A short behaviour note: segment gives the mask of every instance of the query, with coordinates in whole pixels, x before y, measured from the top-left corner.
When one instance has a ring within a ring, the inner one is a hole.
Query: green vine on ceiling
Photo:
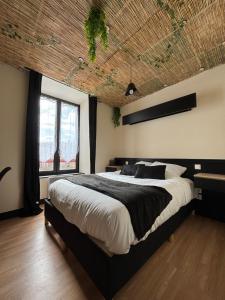
[[[104,70],[100,69],[101,68],[97,66],[93,68],[90,67],[89,64],[84,61],[80,61],[79,59],[79,61],[75,63],[75,65],[71,70],[64,80],[68,85],[71,85],[71,83],[74,78],[79,72],[84,70],[88,68],[88,70],[90,73],[95,75],[100,78],[104,78],[105,77],[105,73]]]
[[[173,32],[172,36],[168,42],[165,49],[165,53],[159,56],[155,57],[151,59],[147,58],[144,54],[138,56],[138,59],[143,61],[157,68],[160,68],[162,64],[163,64],[169,61],[174,52],[174,48],[176,44],[180,41],[181,35],[186,23],[186,20],[182,18],[178,19],[175,11],[170,5],[163,0],[155,0],[158,6],[164,11],[168,14],[171,20],[171,24],[172,26]],[[184,2],[183,0],[178,0],[178,4],[179,8],[183,6]]]
[[[105,71],[99,67],[97,65],[96,67],[92,69],[91,67],[90,69],[90,73],[95,75],[100,78],[104,78],[105,74]]]
[[[32,37],[27,35],[20,32],[19,27],[18,25],[9,23],[5,23],[7,24],[2,25],[0,29],[0,32],[4,35],[10,38],[15,40],[19,40],[24,42],[33,46],[54,46],[61,43],[59,41],[54,35],[52,35],[48,38],[44,38],[38,35]]]
[[[73,78],[74,80],[75,75],[77,75],[79,71],[84,70],[88,67],[88,65],[85,61],[79,60],[79,61],[75,63],[75,65],[68,74],[64,80],[65,83],[69,85],[73,84],[72,83]]]
[[[75,63],[75,65],[71,70],[63,81],[68,85],[71,86],[75,76],[81,71],[88,69],[89,72],[94,75],[101,79],[106,79],[103,83],[96,87],[95,91],[88,91],[91,92],[95,92],[102,88],[106,87],[110,87],[110,86],[119,88],[122,90],[125,88],[112,77],[118,74],[116,70],[112,68],[108,74],[102,69],[101,68],[97,66],[93,68],[87,63],[85,61],[79,60]],[[79,89],[83,91],[87,91],[83,83],[80,83]]]
[[[104,84],[102,85],[107,86],[117,86],[117,83],[113,78],[111,74],[110,74],[106,76],[106,80]]]
[[[113,75],[114,77],[117,73],[118,72],[114,69],[111,69],[110,73],[106,75],[106,79],[104,83],[103,82],[103,86],[116,86],[119,84],[114,80]]]
[[[105,49],[108,47],[108,32],[107,27],[105,23],[105,15],[103,10],[97,7],[92,7],[89,13],[89,17],[88,18],[85,22],[85,30],[86,36],[88,43],[89,49],[88,54],[91,61],[94,62],[96,58],[96,50],[97,46],[96,43],[96,39],[99,35],[102,44]]]
[[[88,69],[89,72],[94,75],[101,79],[107,78],[106,79],[106,83],[107,81],[109,86],[110,85],[109,82],[111,82],[113,86],[113,82],[112,75],[113,77],[116,73],[115,69],[111,69],[111,70],[110,74],[106,74],[105,71],[98,66],[94,67],[95,68],[90,67],[90,65],[84,61],[80,61],[79,59],[79,61],[75,63],[75,65],[71,70],[67,76],[64,81],[65,82],[70,85],[72,80],[76,74],[77,75],[80,71],[87,69]]]
[[[117,70],[113,69],[112,68],[110,72],[111,73],[105,74],[105,76],[101,78],[105,78],[105,81],[96,88],[96,92],[101,89],[107,87],[115,87],[121,90],[124,90],[124,87],[118,82],[113,78],[117,73]]]

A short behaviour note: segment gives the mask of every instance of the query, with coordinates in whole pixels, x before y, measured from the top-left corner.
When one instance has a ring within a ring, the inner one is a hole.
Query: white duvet
[[[130,246],[140,242],[136,239],[131,222],[129,213],[126,207],[119,201],[108,196],[82,186],[76,185],[66,180],[62,179],[55,182],[50,185],[50,197],[53,204],[64,216],[66,220],[75,225],[83,232],[103,243],[105,248],[111,253],[116,254],[124,254],[129,252]],[[99,173],[100,176],[114,180],[126,182],[133,184],[159,186],[164,188],[172,195],[172,199],[168,205],[157,218],[152,226],[142,240],[148,238],[146,237],[172,216],[183,206],[190,202],[194,197],[192,181],[188,179],[179,177],[165,180],[143,179],[138,179],[131,176],[121,175],[115,172],[109,172],[107,173]]]

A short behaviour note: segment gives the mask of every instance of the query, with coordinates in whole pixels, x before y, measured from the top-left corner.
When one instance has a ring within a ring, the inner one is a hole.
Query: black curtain
[[[24,204],[23,215],[35,215],[39,214],[43,210],[39,207],[40,195],[39,170],[39,104],[41,92],[42,75],[36,72],[31,70],[30,72],[29,83],[27,106],[26,129],[25,154],[25,160],[24,183]]]
[[[91,174],[95,173],[95,168],[96,150],[96,131],[97,113],[97,97],[89,95],[89,131],[90,149],[90,172]]]

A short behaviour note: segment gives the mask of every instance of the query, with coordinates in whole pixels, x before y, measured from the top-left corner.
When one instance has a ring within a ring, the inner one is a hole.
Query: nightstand
[[[122,166],[121,165],[117,166],[119,165],[115,166],[113,166],[109,165],[111,166],[106,166],[105,171],[108,172],[112,172],[117,171],[122,169]]]
[[[202,173],[194,174],[194,179],[195,187],[202,189],[202,200],[197,201],[196,208],[196,214],[213,218],[225,222],[225,175],[223,174]]]

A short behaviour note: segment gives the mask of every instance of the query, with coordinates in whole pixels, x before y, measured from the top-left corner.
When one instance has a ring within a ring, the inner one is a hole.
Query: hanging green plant
[[[113,115],[112,119],[114,124],[114,127],[119,127],[120,125],[120,116],[121,118],[120,108],[118,107],[114,107],[113,110]]]
[[[86,37],[88,42],[89,50],[88,54],[91,61],[94,62],[96,58],[96,39],[99,35],[102,44],[105,49],[108,47],[108,32],[107,27],[105,23],[105,15],[102,9],[101,9],[97,7],[92,7],[90,11],[88,19],[85,22],[85,29]]]

